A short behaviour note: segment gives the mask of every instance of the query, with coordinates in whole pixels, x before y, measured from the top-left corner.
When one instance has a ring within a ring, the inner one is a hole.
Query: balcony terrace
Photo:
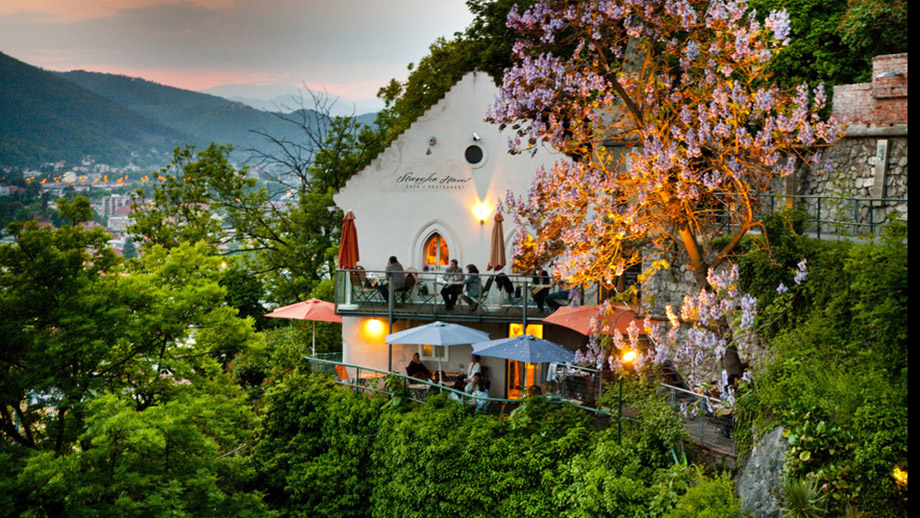
[[[548,303],[541,312],[534,297],[534,285],[532,276],[496,274],[480,274],[481,291],[479,297],[471,297],[476,303],[475,310],[470,311],[469,306],[460,299],[452,310],[446,309],[441,291],[445,285],[443,272],[413,272],[409,270],[415,281],[407,281],[407,287],[401,290],[393,290],[383,271],[339,270],[335,272],[335,295],[336,313],[343,316],[382,317],[382,318],[461,322],[502,323],[537,322],[552,312]],[[546,294],[558,293],[553,300],[557,305],[566,305],[570,302],[567,293],[564,297],[559,290],[547,285],[541,285]]]

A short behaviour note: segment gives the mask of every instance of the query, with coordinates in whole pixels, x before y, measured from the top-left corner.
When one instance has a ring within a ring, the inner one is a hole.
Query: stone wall
[[[855,234],[869,232],[868,224],[884,222],[887,214],[894,213],[898,220],[906,221],[908,217],[908,138],[904,136],[861,136],[857,134],[842,139],[837,145],[825,151],[833,166],[833,172],[827,175],[804,171],[799,173],[795,194],[843,198],[858,198],[864,201],[833,202],[824,197],[820,211],[821,220],[852,221],[858,213],[858,222],[862,225]],[[810,214],[817,214],[817,200],[805,198],[796,202],[804,205]],[[903,201],[879,201],[884,198]]]
[[[823,199],[820,211],[821,220],[858,222],[861,226],[842,229],[855,235],[875,231],[870,225],[883,222],[888,214],[893,213],[897,219],[907,221],[908,175],[908,54],[878,55],[873,61],[872,83],[834,86],[833,114],[848,127],[846,136],[837,144],[825,152],[832,165],[832,174],[821,174],[806,168],[800,169],[785,190],[787,194],[826,196],[841,198],[859,198],[865,201],[836,203]],[[810,214],[818,214],[817,200],[805,199],[796,202],[804,205]],[[906,200],[898,202],[874,201],[882,198]]]

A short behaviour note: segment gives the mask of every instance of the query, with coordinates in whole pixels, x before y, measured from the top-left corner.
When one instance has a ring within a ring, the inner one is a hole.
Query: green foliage
[[[824,516],[826,512],[823,504],[824,498],[815,480],[808,478],[787,478],[783,483],[783,491],[785,502],[783,508],[783,518],[813,518]]]
[[[60,216],[72,225],[76,225],[80,223],[92,221],[94,215],[94,211],[91,207],[89,199],[84,196],[77,196],[70,200],[66,198],[59,198],[57,201],[57,209]]]
[[[902,222],[889,225],[876,243],[864,244],[818,242],[789,232],[789,226],[775,225],[768,235],[771,246],[770,255],[763,251],[752,252],[739,260],[756,281],[745,287],[758,297],[764,335],[773,347],[773,356],[756,370],[751,388],[737,399],[737,431],[767,430],[778,424],[785,426],[789,447],[785,466],[791,477],[808,477],[827,490],[827,507],[832,514],[842,514],[848,505],[875,512],[880,516],[899,516],[906,512],[904,494],[892,478],[892,470],[907,459],[907,293],[907,266],[906,227]],[[779,280],[789,284],[796,261],[806,258],[809,269],[808,280],[793,296],[778,296],[774,288]],[[749,447],[750,436],[738,436],[740,449]]]
[[[16,223],[10,227],[15,242],[0,247],[0,308],[6,314],[0,325],[5,340],[0,352],[0,429],[4,437],[0,456],[16,470],[1,470],[3,493],[11,513],[29,516],[210,516],[222,513],[244,516],[264,516],[266,509],[250,483],[253,473],[245,452],[252,445],[256,419],[220,363],[235,354],[258,346],[250,321],[237,318],[235,309],[224,304],[225,290],[219,286],[221,258],[209,255],[206,245],[181,244],[169,251],[152,245],[143,257],[130,263],[127,269],[106,245],[108,236],[99,229],[88,231],[70,224],[55,230]]]
[[[903,0],[890,1],[866,0],[751,0],[750,5],[757,10],[759,17],[764,17],[773,9],[785,8],[790,15],[791,44],[782,50],[770,65],[776,79],[785,84],[796,84],[804,81],[814,85],[820,81],[832,85],[871,81],[871,65],[873,56],[907,51],[907,2]]]
[[[660,451],[660,440],[640,441],[639,432],[628,434],[622,445],[617,445],[615,431],[595,432],[587,415],[571,406],[555,404],[541,396],[531,397],[511,419],[503,420],[477,413],[444,395],[432,395],[425,405],[392,404],[336,386],[329,377],[294,373],[267,391],[262,439],[255,453],[262,487],[272,507],[285,515],[390,516],[410,517],[429,516],[663,516],[698,478],[688,467],[671,465],[668,450]],[[645,405],[642,400],[651,393],[645,388],[631,391],[630,404],[642,409],[660,407],[658,399]],[[715,500],[712,509],[728,508],[728,499]],[[387,387],[394,391],[395,378]]]
[[[266,396],[267,402],[264,415],[261,440],[254,454],[268,502],[285,516],[367,516],[372,485],[368,483],[371,453],[382,400],[369,400],[348,390],[336,390],[331,379],[321,376],[306,376],[294,374],[270,389]]]
[[[871,82],[871,61],[875,56],[908,51],[908,0],[849,0],[847,9],[840,20],[841,41],[864,63],[860,73],[856,78],[856,82]]]
[[[724,474],[710,478],[705,477],[697,471],[694,480],[694,485],[688,489],[686,493],[679,498],[674,508],[666,514],[665,518],[695,517],[700,518],[740,518],[744,516],[739,499],[733,494],[734,484],[732,479]]]
[[[254,474],[246,457],[241,454],[252,442],[253,416],[242,402],[216,394],[193,394],[191,389],[164,404],[139,410],[130,401],[113,394],[95,399],[87,408],[86,428],[81,437],[81,448],[68,455],[56,456],[49,452],[29,456],[18,478],[28,498],[28,506],[41,516],[62,513],[68,516],[269,516],[259,493],[248,490],[248,481]]]
[[[637,415],[638,422],[624,421],[623,427],[625,440],[635,441],[638,446],[636,450],[637,454],[647,454],[651,456],[641,459],[643,463],[651,467],[666,467],[671,461],[669,450],[680,448],[683,441],[687,439],[680,416],[676,414],[662,395],[658,393],[656,384],[652,379],[628,374],[622,375],[623,387],[623,407],[633,409]],[[614,413],[618,407],[617,399],[619,392],[617,386],[612,384],[605,388],[599,405]]]
[[[195,146],[176,147],[172,163],[159,172],[165,180],[154,189],[152,203],[143,203],[143,193],[139,191],[131,196],[136,205],[133,214],[134,224],[127,229],[133,235],[143,239],[146,245],[160,245],[171,249],[183,242],[196,243],[202,240],[215,248],[225,241],[221,219],[222,211],[232,207],[231,203],[242,203],[242,196],[252,203],[260,204],[266,199],[264,190],[251,191],[255,186],[255,180],[247,177],[246,170],[238,170],[231,165],[228,156],[233,147],[212,144],[206,149],[195,153]],[[234,197],[228,200],[222,196],[228,194]]]
[[[133,241],[130,237],[126,237],[125,242],[122,249],[122,255],[126,260],[136,258],[138,254],[136,247]]]

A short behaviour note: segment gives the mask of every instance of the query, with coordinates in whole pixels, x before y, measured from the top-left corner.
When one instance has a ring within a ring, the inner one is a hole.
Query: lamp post
[[[617,445],[621,444],[621,429],[622,407],[622,372],[629,368],[631,366],[637,355],[635,351],[627,351],[621,358],[621,363],[624,367],[618,375],[618,403],[617,426]]]

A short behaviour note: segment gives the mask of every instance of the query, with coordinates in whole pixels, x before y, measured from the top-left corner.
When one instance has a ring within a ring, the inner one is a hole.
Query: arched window
[[[430,235],[426,241],[424,249],[425,261],[425,265],[431,267],[446,266],[449,261],[449,252],[447,243],[439,233],[435,232]]]

